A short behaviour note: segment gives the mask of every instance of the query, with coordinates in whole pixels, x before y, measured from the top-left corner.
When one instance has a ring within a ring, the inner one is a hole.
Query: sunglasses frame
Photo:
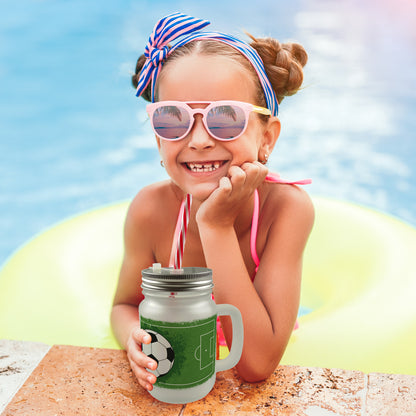
[[[236,139],[244,133],[247,127],[250,113],[254,112],[265,115],[270,116],[271,112],[269,109],[244,102],[236,101],[222,101],[192,101],[188,102],[180,101],[162,101],[151,103],[146,106],[146,110],[149,116],[152,128],[155,134],[161,139],[167,141],[177,141],[182,139],[188,135],[192,128],[195,122],[194,114],[202,114],[202,121],[207,132],[215,139],[221,141],[231,141]],[[244,127],[240,133],[234,137],[230,138],[222,138],[215,136],[209,128],[206,119],[207,115],[212,108],[220,106],[225,106],[227,105],[231,105],[239,107],[244,112],[245,118],[245,123]],[[186,111],[190,117],[190,121],[188,129],[182,136],[170,139],[162,136],[157,132],[153,124],[153,115],[156,110],[164,106],[176,106]],[[207,105],[203,108],[193,108],[189,105]]]

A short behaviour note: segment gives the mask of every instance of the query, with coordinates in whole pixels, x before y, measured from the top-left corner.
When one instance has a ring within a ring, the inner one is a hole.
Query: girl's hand
[[[204,223],[213,225],[217,227],[226,227],[234,225],[235,220],[244,205],[253,194],[254,190],[259,187],[267,175],[269,169],[257,161],[251,163],[247,162],[240,166],[231,166],[228,172],[228,176],[220,179],[219,186],[201,205],[198,210],[196,217],[198,224]]]
[[[151,342],[151,336],[146,332],[138,327],[134,327],[131,332],[126,344],[126,352],[133,372],[137,378],[140,385],[150,392],[153,388],[153,385],[156,381],[156,376],[145,369],[155,370],[157,367],[157,362],[149,358],[142,352],[141,343],[148,344]]]

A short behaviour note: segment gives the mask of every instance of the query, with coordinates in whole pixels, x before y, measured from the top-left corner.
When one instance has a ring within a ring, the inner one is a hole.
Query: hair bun
[[[285,96],[289,96],[295,94],[301,86],[303,81],[303,67],[307,64],[308,56],[302,45],[290,42],[282,44],[277,40],[272,38],[255,38],[249,35],[253,41],[250,44],[258,53],[263,61],[265,69],[277,97],[279,104]]]

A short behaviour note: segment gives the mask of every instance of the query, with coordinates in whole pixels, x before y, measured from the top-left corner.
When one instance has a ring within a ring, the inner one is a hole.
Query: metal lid
[[[198,267],[185,267],[181,269],[165,268],[161,268],[157,263],[150,268],[142,270],[142,289],[149,289],[175,292],[212,289],[213,285],[212,276],[212,270],[208,268]]]

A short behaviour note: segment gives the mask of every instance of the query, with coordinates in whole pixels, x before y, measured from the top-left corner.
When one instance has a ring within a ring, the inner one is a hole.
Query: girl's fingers
[[[156,376],[148,371],[146,369],[155,370],[157,367],[157,362],[144,354],[141,349],[141,343],[147,344],[151,342],[151,337],[147,332],[137,327],[132,330],[129,341],[127,343],[127,356],[131,367],[140,385],[150,391],[154,387],[152,386],[156,381]]]
[[[135,363],[135,364],[144,368],[148,368],[152,370],[156,369],[157,365],[156,361],[148,357],[142,351],[141,344],[136,341],[135,338],[134,330],[130,339],[127,343],[127,355],[130,361]],[[145,331],[141,330],[145,334],[144,337],[145,343],[148,343],[146,337],[152,338]],[[144,335],[140,333],[137,339],[144,339],[140,335]]]
[[[144,330],[137,327],[133,329],[132,334],[131,334],[133,339],[136,343],[140,344],[144,343],[145,344],[149,344],[151,341],[151,336],[145,331]]]
[[[229,170],[230,181],[233,188],[232,191],[240,191],[251,194],[264,180],[268,172],[268,168],[263,165],[259,162],[255,161],[256,162],[249,163],[247,162],[240,166],[232,166]]]
[[[230,179],[227,177],[222,177],[219,182],[219,188],[222,192],[226,193],[230,193],[232,190],[232,185]]]
[[[246,173],[241,167],[237,166],[231,166],[229,170],[229,173],[230,181],[233,187],[239,187],[243,186],[246,180]]]
[[[261,183],[267,174],[268,170],[264,166],[257,162],[245,163],[240,166],[234,165],[229,168],[228,176],[220,178],[219,185],[203,203],[198,210],[197,217],[197,222],[201,224],[204,222],[218,225],[228,225],[234,222],[243,205]]]
[[[143,352],[138,349],[130,349],[128,353],[128,356],[129,360],[140,366],[144,368],[148,368],[154,371],[157,367],[157,362],[152,359],[146,356]]]
[[[140,385],[147,390],[150,391],[153,389],[153,385],[156,381],[157,379],[155,375],[149,372],[144,368],[139,366],[134,362],[130,360],[130,363],[132,370],[136,377]]]
[[[268,168],[256,160],[255,162],[251,163],[246,163],[241,166],[241,169],[245,172],[246,176],[246,183],[252,185],[257,188],[263,181],[267,175],[268,172]]]

